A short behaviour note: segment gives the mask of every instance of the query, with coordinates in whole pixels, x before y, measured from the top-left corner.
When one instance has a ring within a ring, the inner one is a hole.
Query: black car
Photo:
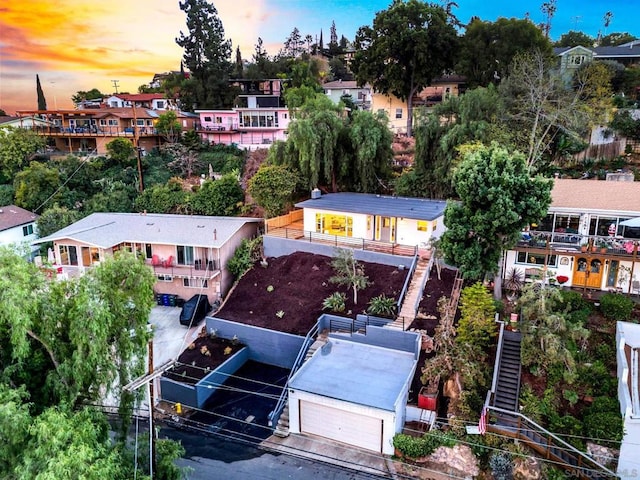
[[[201,320],[205,318],[206,314],[211,310],[211,306],[208,301],[207,295],[203,294],[196,294],[184,303],[180,316],[180,323],[183,325],[190,326],[197,325]]]

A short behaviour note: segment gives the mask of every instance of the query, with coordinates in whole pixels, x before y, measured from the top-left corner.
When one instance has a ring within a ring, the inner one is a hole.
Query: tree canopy
[[[509,152],[495,143],[488,147],[478,146],[468,152],[454,173],[454,184],[460,201],[450,201],[445,209],[444,220],[447,229],[442,236],[441,247],[447,261],[458,267],[465,278],[473,280],[482,280],[487,273],[492,274],[498,273],[500,255],[504,249],[509,249],[515,245],[523,228],[542,219],[550,206],[552,181],[541,177],[531,177],[522,154]]]
[[[467,27],[461,41],[459,59],[456,69],[457,73],[464,75],[469,86],[486,86],[491,83],[498,84],[508,73],[510,64],[515,56],[522,52],[537,50],[545,55],[551,55],[552,51],[551,44],[538,27],[528,20],[500,18],[494,22],[484,21],[478,18],[474,18]]]
[[[183,87],[183,93],[186,98],[182,98],[184,109],[193,110],[194,104],[198,108],[220,108],[230,106],[229,90],[227,82],[231,69],[231,42],[225,39],[224,29],[216,8],[212,3],[205,0],[186,0],[179,2],[180,8],[186,15],[187,34],[180,32],[180,37],[176,38],[176,43],[184,49],[183,59],[185,65],[191,73],[191,78]]]
[[[374,90],[386,94],[391,94],[407,102],[408,109],[407,124],[407,135],[412,136],[413,106],[413,96],[430,84],[432,80],[444,74],[454,66],[457,52],[458,38],[456,30],[445,10],[440,6],[415,0],[394,0],[388,9],[377,13],[372,26],[361,26],[357,32],[355,42],[356,54],[351,66],[359,84],[371,83]]]
[[[297,171],[281,165],[276,165],[262,164],[256,173],[248,182],[248,192],[258,205],[264,209],[265,215],[268,218],[283,214],[291,200],[293,194],[296,189],[299,179]]]
[[[34,156],[38,150],[44,147],[45,143],[44,138],[27,129],[19,128],[9,127],[0,129],[0,184],[3,178],[8,182],[17,173],[25,167]]]

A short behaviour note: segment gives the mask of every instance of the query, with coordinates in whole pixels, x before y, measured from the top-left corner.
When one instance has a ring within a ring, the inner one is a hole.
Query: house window
[[[395,118],[398,119],[402,119],[402,112],[403,114],[402,108],[396,108],[395,114]]]
[[[100,263],[100,255],[99,248],[95,247],[84,247],[84,245],[81,249],[82,255],[82,264],[85,266],[90,266],[96,263]]]
[[[422,221],[418,220],[417,223],[417,230],[419,231],[426,232],[428,229],[428,222],[426,221]]]
[[[184,278],[183,281],[183,286],[189,288],[208,288],[208,279],[200,278]]]
[[[76,246],[70,245],[60,245],[59,248],[60,256],[60,260],[62,265],[68,265],[77,266],[78,264],[77,250]]]
[[[23,236],[27,236],[33,234],[33,225],[31,224],[29,225],[23,226]]]
[[[541,267],[545,265],[545,254],[534,254],[526,252],[518,252],[516,262],[521,264],[534,265],[541,266]],[[546,265],[552,267],[557,267],[557,255],[548,255]]]
[[[165,102],[163,101],[157,101],[157,108],[160,109],[164,109],[165,107]]]
[[[351,216],[316,213],[316,232],[340,236],[344,236],[351,237],[353,233],[353,219]]]
[[[145,258],[147,259],[151,259],[152,257],[152,248],[151,244],[145,244]]]
[[[203,117],[205,122],[210,122],[212,121],[212,117],[210,116],[205,116]]]
[[[192,246],[187,246],[177,245],[177,265],[192,265],[194,262],[194,254]]]

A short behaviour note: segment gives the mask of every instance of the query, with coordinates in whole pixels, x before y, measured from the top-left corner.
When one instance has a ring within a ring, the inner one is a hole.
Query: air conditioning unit
[[[319,199],[321,196],[321,192],[318,188],[314,188],[311,192],[311,199]]]

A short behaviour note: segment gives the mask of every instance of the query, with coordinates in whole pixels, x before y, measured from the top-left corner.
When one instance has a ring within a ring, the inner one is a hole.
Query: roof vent
[[[319,199],[321,196],[321,192],[318,188],[314,188],[311,192],[311,199]]]

